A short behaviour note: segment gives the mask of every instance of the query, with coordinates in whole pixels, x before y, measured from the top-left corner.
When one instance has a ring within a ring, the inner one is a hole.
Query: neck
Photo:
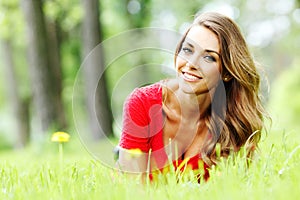
[[[181,109],[181,114],[183,118],[190,119],[194,118],[200,119],[204,117],[206,111],[211,103],[211,98],[209,93],[201,94],[198,95],[194,94],[189,94],[185,93],[180,90],[177,90],[176,93],[175,93],[178,100],[179,105],[179,109]]]
[[[211,93],[209,92],[204,93],[200,94],[189,94],[184,92],[179,88],[178,83],[176,79],[172,79],[168,81],[167,81],[165,85],[165,90],[163,90],[163,98],[165,98],[164,103],[165,109],[169,110],[176,118],[180,118],[186,120],[197,123],[198,122],[204,118],[206,110],[207,110],[211,103]]]

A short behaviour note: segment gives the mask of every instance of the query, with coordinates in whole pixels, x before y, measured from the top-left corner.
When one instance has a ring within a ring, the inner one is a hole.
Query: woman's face
[[[191,28],[182,44],[181,48],[176,59],[176,69],[178,77],[179,83],[179,87],[183,92],[188,93],[192,93],[197,95],[209,92],[213,89],[213,92],[220,80],[221,65],[220,48],[219,42],[216,34],[207,28],[199,25],[196,25]]]

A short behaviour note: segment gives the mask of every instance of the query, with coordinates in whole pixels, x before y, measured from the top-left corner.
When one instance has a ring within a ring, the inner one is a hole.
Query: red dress
[[[123,126],[122,133],[119,144],[120,147],[126,149],[139,149],[147,154],[151,150],[151,156],[154,160],[156,166],[160,169],[164,168],[168,162],[168,157],[165,151],[163,140],[163,125],[164,119],[162,107],[162,86],[160,82],[136,89],[129,95],[124,105],[123,116]],[[203,163],[204,172],[204,178],[207,179],[208,177],[207,165],[202,162],[200,155],[196,155],[188,160],[187,165],[194,170],[199,168],[199,161]],[[174,168],[176,169],[183,161],[183,160],[179,158],[173,161]]]

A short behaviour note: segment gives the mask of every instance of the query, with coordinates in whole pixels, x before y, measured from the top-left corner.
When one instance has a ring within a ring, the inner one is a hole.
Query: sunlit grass
[[[159,178],[157,181],[149,184],[143,184],[138,180],[134,178],[130,178],[125,174],[120,174],[104,166],[99,162],[94,160],[83,148],[78,148],[77,144],[70,144],[66,149],[64,157],[63,169],[61,172],[59,162],[57,158],[57,148],[49,149],[44,152],[37,152],[35,148],[30,148],[21,152],[12,152],[0,153],[0,199],[123,199],[144,199],[142,200],[151,199],[222,199],[298,199],[300,195],[299,187],[300,179],[300,143],[299,136],[295,133],[276,133],[274,132],[263,138],[261,142],[260,149],[249,167],[242,153],[222,160],[216,168],[211,169],[209,181],[198,184],[196,180],[190,179],[194,175],[184,177],[178,180],[178,174],[172,173]]]

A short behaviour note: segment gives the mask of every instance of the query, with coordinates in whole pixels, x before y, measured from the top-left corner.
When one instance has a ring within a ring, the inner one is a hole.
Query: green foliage
[[[300,114],[300,78],[299,80],[300,74],[300,59],[296,59],[292,67],[293,68],[288,69],[282,73],[280,75],[273,84],[269,102],[269,109],[273,115],[275,119],[274,119],[276,124],[282,127],[287,127],[290,129],[296,128],[300,128],[299,118]]]
[[[2,81],[0,85],[0,94],[4,94],[6,91],[5,92],[5,87],[3,81]],[[5,106],[5,99],[4,95],[0,95],[0,109],[3,105],[4,104]],[[3,57],[3,49],[0,49],[0,60],[1,60],[5,59]],[[3,66],[1,63],[0,65],[0,69],[3,75],[4,72],[3,70]]]
[[[9,39],[14,40],[14,42],[18,44],[22,44],[24,40],[23,34],[24,30],[24,23],[22,14],[19,8],[19,0],[1,0],[0,3],[0,25],[1,29],[0,34],[0,39]]]
[[[82,6],[79,1],[75,0],[49,0],[45,1],[43,9],[44,9],[45,14],[50,20],[59,22],[64,31],[68,32],[72,30],[81,23],[83,16],[83,11]]]
[[[6,138],[4,134],[0,133],[0,151],[12,149],[12,145],[11,142],[9,142],[7,138]]]

